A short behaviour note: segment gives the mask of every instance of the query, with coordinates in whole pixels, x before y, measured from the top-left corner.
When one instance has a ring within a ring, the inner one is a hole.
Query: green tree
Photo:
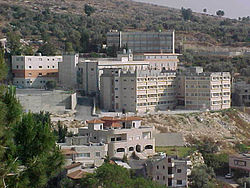
[[[57,142],[59,143],[63,143],[65,142],[65,138],[67,134],[67,127],[62,125],[60,121],[58,121],[57,126],[57,130],[55,130],[55,135],[58,137]]]
[[[14,32],[10,32],[8,33],[7,34],[7,46],[10,50],[10,54],[13,55],[21,55],[22,49],[21,51],[20,35]]]
[[[54,45],[50,42],[47,42],[45,43],[39,48],[37,52],[42,53],[42,55],[48,56],[52,56],[56,54],[56,50]]]
[[[34,52],[31,46],[26,46],[22,48],[22,54],[25,55],[34,55]]]
[[[56,88],[56,81],[52,80],[50,80],[46,82],[45,87],[47,90],[52,90]]]
[[[7,73],[7,66],[4,60],[4,49],[0,47],[0,82],[6,77]]]
[[[15,126],[14,133],[14,140],[16,144],[17,150],[17,155],[20,160],[21,165],[27,167],[19,177],[20,182],[25,182],[27,187],[42,187],[46,185],[51,178],[56,176],[59,171],[60,171],[63,164],[63,157],[55,143],[56,139],[52,131],[51,122],[48,113],[42,113],[36,114],[29,113],[22,116],[22,121]]]
[[[74,52],[74,51],[73,47],[72,42],[66,42],[65,45],[65,52]]]
[[[210,167],[205,166],[207,165],[203,165],[201,166],[195,167],[192,169],[191,176],[191,188],[211,188],[215,187],[214,181],[215,175],[212,168]]]
[[[182,15],[184,20],[187,21],[187,20],[191,20],[192,16],[192,11],[189,7],[189,9],[186,9],[182,7],[181,10]]]
[[[218,10],[216,13],[216,15],[221,17],[225,15],[224,11],[222,10]]]
[[[81,48],[81,52],[88,52],[89,50],[89,34],[87,30],[85,29],[84,28],[81,32],[80,44]]]
[[[84,9],[84,10],[87,15],[88,16],[90,16],[93,12],[94,14],[95,9],[91,6],[87,4],[85,4]]]

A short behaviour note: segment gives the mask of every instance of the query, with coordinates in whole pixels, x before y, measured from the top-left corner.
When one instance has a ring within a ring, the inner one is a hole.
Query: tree
[[[6,77],[7,73],[7,66],[4,60],[4,49],[0,47],[0,81],[1,81]]]
[[[14,32],[10,32],[8,33],[7,34],[7,46],[10,50],[10,54],[13,55],[21,55],[22,49],[21,51],[20,35]]]
[[[225,14],[223,10],[219,10],[216,12],[217,16],[221,16],[220,17],[224,16],[224,14]]]
[[[212,168],[205,166],[207,165],[203,165],[201,166],[195,167],[192,169],[191,176],[191,188],[211,188],[215,187],[214,181],[215,175]]]
[[[57,130],[55,130],[55,133],[58,138],[57,141],[59,143],[63,143],[65,142],[65,138],[67,134],[67,128],[66,126],[62,126],[61,122],[59,121],[58,120],[57,126]]]
[[[72,42],[66,42],[65,45],[65,52],[74,52],[74,51],[73,47]]]
[[[186,9],[182,7],[181,10],[182,15],[185,21],[190,20],[191,20],[192,16],[192,11],[189,7],[189,9]]]
[[[95,9],[91,6],[87,4],[85,4],[84,9],[84,10],[87,15],[88,16],[90,16],[93,12],[94,14]]]
[[[47,90],[52,90],[56,88],[56,81],[52,80],[50,80],[46,82],[45,87]]]
[[[81,52],[88,52],[89,46],[89,34],[87,30],[86,29],[82,29],[81,33],[80,44],[81,48]]]
[[[51,130],[51,123],[48,112],[47,114],[42,112],[38,114],[27,113],[29,114],[23,114],[22,121],[15,126],[14,133],[14,140],[17,148],[16,153],[20,160],[20,164],[27,168],[23,172],[19,177],[20,182],[26,182],[26,187],[42,187],[46,185],[50,178],[54,177],[61,169],[63,162],[63,157],[55,143],[56,139]]]
[[[22,48],[22,54],[25,55],[34,55],[34,52],[31,46],[26,46]]]
[[[45,43],[39,48],[37,52],[42,53],[42,55],[48,56],[52,56],[56,54],[56,50],[54,45],[50,42],[47,42]]]

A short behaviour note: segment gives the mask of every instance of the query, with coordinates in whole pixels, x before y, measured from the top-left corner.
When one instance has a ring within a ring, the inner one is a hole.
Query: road
[[[234,188],[236,188],[240,186],[232,179],[226,179],[226,178],[221,176],[217,176],[216,179],[220,181],[228,184]]]

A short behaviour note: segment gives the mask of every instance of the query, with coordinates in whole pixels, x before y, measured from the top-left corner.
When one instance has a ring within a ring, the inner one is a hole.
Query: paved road
[[[223,182],[228,184],[235,188],[239,187],[239,185],[232,179],[227,179],[221,176],[217,176],[216,179]]]
[[[87,97],[77,97],[77,102],[76,111],[77,111],[75,115],[75,119],[78,120],[82,121],[94,119],[93,118],[91,115],[92,105],[92,99]]]

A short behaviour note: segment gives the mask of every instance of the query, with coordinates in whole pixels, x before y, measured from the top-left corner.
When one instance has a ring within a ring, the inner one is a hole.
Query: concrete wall
[[[17,97],[19,100],[25,111],[38,112],[43,111],[47,111],[53,113],[64,113],[66,109],[75,109],[76,103],[76,94],[69,94],[62,91],[49,91],[41,90],[21,89],[23,90],[18,89],[17,92]]]

